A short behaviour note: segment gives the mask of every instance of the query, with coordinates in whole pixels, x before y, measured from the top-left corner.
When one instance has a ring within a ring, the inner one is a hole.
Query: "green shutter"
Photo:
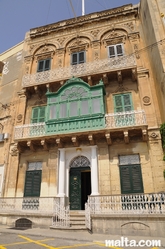
[[[123,108],[122,95],[114,95],[114,102],[115,112],[123,112]]]
[[[120,166],[120,176],[121,188],[121,192],[122,194],[137,193],[142,193],[144,192],[143,187],[142,177],[141,170],[141,166],[139,165],[123,165],[125,166]]]
[[[26,171],[25,185],[24,192],[24,197],[39,197],[40,195],[41,178],[42,172],[41,170],[34,170],[30,171]]]
[[[130,93],[125,93],[127,94],[114,95],[114,108],[115,110],[113,111],[118,112],[122,112],[129,111],[133,110],[133,107],[131,95]]]
[[[31,123],[35,123],[44,122],[45,120],[45,115],[46,107],[44,106],[40,107],[36,107],[32,109],[32,114]]]

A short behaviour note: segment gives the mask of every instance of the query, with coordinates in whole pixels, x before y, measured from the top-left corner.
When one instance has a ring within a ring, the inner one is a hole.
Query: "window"
[[[110,58],[114,57],[123,56],[124,54],[123,44],[117,44],[115,45],[109,46],[108,49],[108,54]]]
[[[71,64],[73,65],[80,64],[85,62],[85,51],[79,51],[81,52],[72,53],[71,56]]]
[[[37,123],[44,122],[45,120],[45,113],[46,107],[44,106],[40,106],[42,107],[34,107],[32,110],[32,114],[31,123]]]
[[[132,98],[131,93],[126,93],[124,94],[120,94],[114,95],[114,104],[115,112],[124,112],[133,110]]]
[[[124,94],[118,94],[113,96],[114,98],[114,111],[116,114],[115,113],[114,118],[115,126],[118,127],[127,126],[131,126],[135,124],[135,116],[133,112],[131,112],[133,109],[132,98],[131,93],[126,93]]]
[[[142,177],[140,161],[139,155],[127,155],[125,156],[119,156],[119,164],[120,174],[121,192],[122,194],[137,193],[142,193],[144,192],[143,187]]]
[[[26,172],[25,181],[24,193],[24,197],[39,197],[40,195],[41,180],[42,172],[42,162],[31,162],[28,164],[28,168]]]
[[[40,72],[50,70],[51,60],[52,59],[44,59],[46,60],[42,60],[38,61],[38,65],[37,72]]]

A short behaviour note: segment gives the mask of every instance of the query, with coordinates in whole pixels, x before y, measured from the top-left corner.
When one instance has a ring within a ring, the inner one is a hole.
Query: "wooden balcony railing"
[[[68,79],[72,77],[72,76],[79,77],[85,76],[88,75],[92,75],[100,73],[104,73],[116,70],[132,67],[136,67],[136,62],[135,57],[134,55],[131,55],[127,56],[123,56],[115,58],[109,58],[102,60],[96,60],[92,62],[88,62],[80,64],[74,65],[69,66],[71,67],[63,67],[42,72],[33,74],[28,74],[23,76],[22,83],[22,87],[26,87],[43,84],[55,81],[58,81]]]

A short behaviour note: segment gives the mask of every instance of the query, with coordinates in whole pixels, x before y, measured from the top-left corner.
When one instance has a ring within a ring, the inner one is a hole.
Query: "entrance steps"
[[[87,230],[85,223],[85,211],[83,210],[71,210],[69,211],[70,221],[70,227],[56,227],[52,226],[49,228],[53,229],[60,230],[76,231]]]
[[[72,210],[74,211],[70,211],[70,229],[73,230],[86,230],[85,221],[85,211],[83,210],[74,210],[76,211]]]

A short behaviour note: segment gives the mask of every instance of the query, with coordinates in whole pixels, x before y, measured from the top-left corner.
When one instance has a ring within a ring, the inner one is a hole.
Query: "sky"
[[[24,40],[26,32],[33,28],[53,23],[74,17],[74,13],[75,11],[76,16],[80,16],[82,12],[82,0],[0,0],[0,54]],[[137,4],[141,0],[84,0],[85,4],[85,14],[100,11],[117,7],[127,4]],[[74,9],[74,12],[73,11],[70,2],[71,2]]]

